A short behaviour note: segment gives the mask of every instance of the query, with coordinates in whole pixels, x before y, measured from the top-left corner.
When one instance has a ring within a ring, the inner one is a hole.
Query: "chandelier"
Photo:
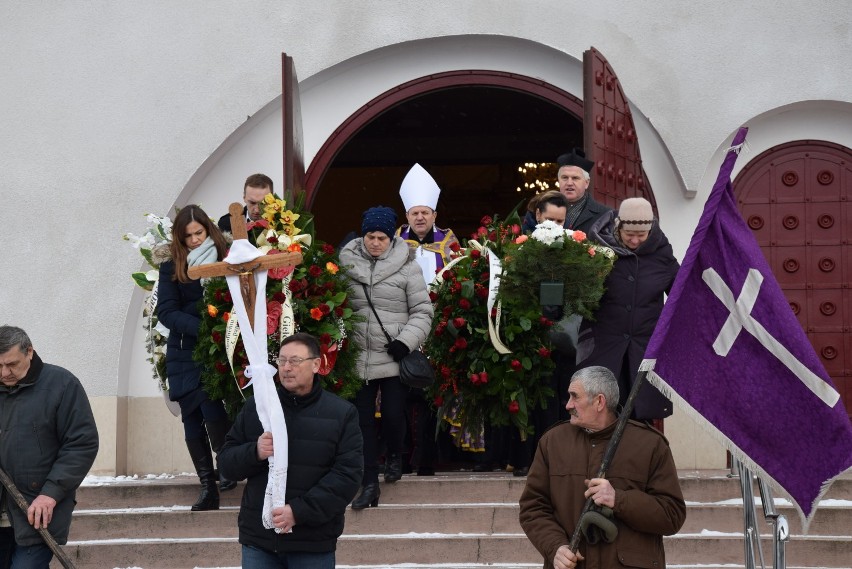
[[[516,191],[518,192],[531,191],[537,194],[543,192],[553,189],[558,189],[558,184],[556,180],[558,171],[557,164],[552,162],[544,162],[538,163],[530,162],[526,162],[516,168],[521,178],[521,185],[517,186]]]

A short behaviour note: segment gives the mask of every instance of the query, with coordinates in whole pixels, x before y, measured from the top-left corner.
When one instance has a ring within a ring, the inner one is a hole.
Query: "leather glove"
[[[394,361],[398,362],[402,360],[403,358],[409,354],[410,350],[405,344],[398,340],[394,340],[387,345],[387,353],[392,357]]]

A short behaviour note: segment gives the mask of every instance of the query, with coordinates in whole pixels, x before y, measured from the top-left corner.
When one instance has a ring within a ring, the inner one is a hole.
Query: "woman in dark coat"
[[[171,259],[160,264],[157,313],[158,320],[169,329],[166,357],[166,369],[169,386],[169,398],[180,406],[187,447],[202,485],[201,493],[198,500],[192,507],[194,511],[219,509],[219,490],[230,490],[236,485],[233,481],[221,480],[218,488],[211,448],[218,453],[231,425],[221,400],[212,401],[202,387],[200,377],[201,367],[192,357],[201,320],[198,306],[204,292],[200,281],[190,279],[187,273],[189,267],[220,261],[227,253],[227,244],[219,229],[198,205],[188,205],[180,210],[173,223],[170,249]]]
[[[613,249],[618,256],[605,283],[606,290],[593,320],[584,320],[579,332],[577,355],[578,368],[596,365],[604,366],[611,370],[619,380],[621,405],[625,402],[663,307],[665,294],[669,292],[675,278],[679,265],[673,254],[671,245],[654,218],[651,204],[643,198],[630,198],[623,201],[618,212],[612,211],[600,218],[592,227],[589,238]],[[631,418],[642,420],[662,419],[672,414],[672,403],[653,386],[645,384],[638,395]]]

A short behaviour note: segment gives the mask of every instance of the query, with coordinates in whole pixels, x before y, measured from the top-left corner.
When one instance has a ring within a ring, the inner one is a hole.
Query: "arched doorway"
[[[741,212],[754,233],[793,310],[841,395],[848,413],[852,415],[852,295],[850,288],[852,277],[852,149],[825,141],[801,140],[771,148],[750,162],[737,177],[734,189]]]
[[[428,169],[442,188],[438,224],[452,228],[462,237],[476,229],[480,215],[496,213],[504,215],[519,203],[532,196],[532,192],[517,190],[520,182],[518,166],[526,162],[547,162],[574,146],[583,146],[582,103],[569,93],[538,80],[515,74],[485,71],[466,71],[438,74],[418,79],[384,93],[364,106],[337,129],[318,152],[306,174],[308,200],[317,219],[324,220],[318,232],[323,239],[335,243],[356,225],[362,209],[379,203],[396,208],[401,217],[403,212],[398,196],[399,184],[415,160]]]

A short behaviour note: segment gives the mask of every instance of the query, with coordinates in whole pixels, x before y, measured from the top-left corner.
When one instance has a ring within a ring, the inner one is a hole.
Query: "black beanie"
[[[396,214],[394,210],[388,207],[383,206],[371,207],[362,214],[361,237],[370,232],[379,231],[385,233],[388,237],[392,239],[395,233],[396,227]]]

